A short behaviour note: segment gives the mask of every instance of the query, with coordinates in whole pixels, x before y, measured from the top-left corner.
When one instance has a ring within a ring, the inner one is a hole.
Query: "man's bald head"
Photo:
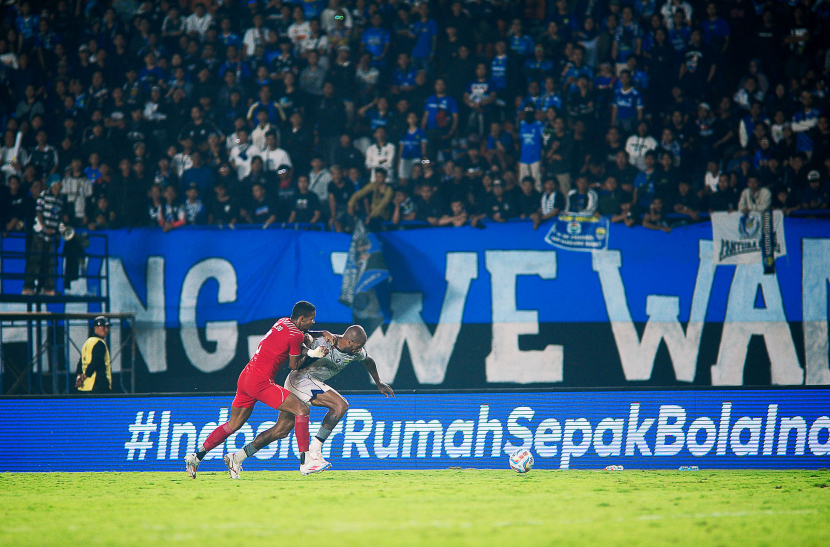
[[[342,336],[344,338],[351,341],[356,345],[361,345],[365,343],[367,339],[367,335],[363,327],[359,325],[352,325],[346,329]]]

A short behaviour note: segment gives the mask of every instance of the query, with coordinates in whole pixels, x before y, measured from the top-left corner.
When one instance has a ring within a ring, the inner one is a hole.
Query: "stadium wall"
[[[695,466],[702,468],[815,468],[830,467],[830,390],[805,388],[751,389],[703,389],[668,391],[623,391],[400,394],[394,398],[363,394],[347,395],[352,406],[324,446],[324,454],[337,469],[436,469],[452,467],[507,468],[507,456],[518,447],[532,450],[538,469],[601,469],[608,465],[623,465],[626,469]],[[186,396],[0,399],[0,471],[184,471],[182,458],[201,444],[212,430],[227,419],[230,395],[218,396]],[[207,456],[199,471],[223,471],[222,454],[242,448],[257,433],[274,425],[276,413],[260,404],[247,424]],[[245,470],[297,470],[296,441],[292,435],[263,449],[245,462]],[[312,408],[312,435],[324,414],[324,409]]]
[[[713,260],[711,223],[676,228],[670,233],[611,225],[608,250],[585,252],[556,249],[546,242],[544,230],[533,231],[528,223],[490,224],[483,231],[467,227],[393,231],[378,233],[392,280],[377,289],[384,325],[371,331],[367,347],[378,363],[381,377],[398,389],[442,388],[662,386],[715,385],[830,385],[828,329],[828,280],[830,276],[830,220],[786,219],[786,255],[776,260],[777,274],[764,276],[762,265],[716,266]],[[166,234],[154,229],[110,231],[112,311],[136,313],[138,351],[137,392],[210,392],[232,390],[237,376],[274,320],[289,313],[294,301],[307,298],[318,306],[318,325],[337,331],[354,321],[353,310],[338,302],[349,241],[348,235],[294,230],[181,229]],[[341,389],[371,389],[371,380],[363,369],[350,369],[332,381]],[[4,329],[4,342],[25,341],[25,329]],[[113,328],[111,347],[119,346],[121,333]],[[97,311],[78,304],[66,311]],[[73,326],[81,340],[87,326]],[[89,290],[75,282],[72,291]]]

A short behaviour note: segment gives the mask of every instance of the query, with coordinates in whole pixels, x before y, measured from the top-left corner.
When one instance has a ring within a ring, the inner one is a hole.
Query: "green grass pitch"
[[[225,473],[205,472],[192,481],[183,470],[179,473],[94,473],[0,474],[0,545],[26,546],[120,545],[141,547],[169,545],[198,546],[452,546],[621,545],[768,546],[827,545],[830,539],[830,471],[817,471],[533,471],[523,476],[513,472],[473,470],[328,472],[303,478],[298,472],[245,472],[234,482]]]

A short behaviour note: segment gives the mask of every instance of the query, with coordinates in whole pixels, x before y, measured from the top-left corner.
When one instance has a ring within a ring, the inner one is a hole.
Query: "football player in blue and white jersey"
[[[306,338],[306,342],[313,349],[323,346],[329,350],[327,354],[315,360],[308,359],[302,368],[291,371],[283,386],[307,405],[329,408],[317,433],[311,442],[309,452],[316,454],[322,462],[322,445],[349,408],[349,404],[340,394],[325,383],[329,379],[347,367],[350,363],[359,362],[363,364],[382,394],[394,397],[394,393],[391,387],[380,380],[375,362],[364,347],[368,336],[360,325],[351,325],[341,336],[333,335],[334,343],[329,342],[322,335],[315,338],[309,334]],[[261,433],[250,443],[232,455],[231,459],[237,476],[243,460],[271,443],[288,435],[294,426],[294,415],[280,411],[277,423],[271,428]]]

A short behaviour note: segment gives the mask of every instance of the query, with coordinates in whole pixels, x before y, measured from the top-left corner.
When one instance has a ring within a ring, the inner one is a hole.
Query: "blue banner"
[[[349,395],[350,409],[324,445],[324,454],[336,469],[439,469],[453,466],[508,469],[507,455],[521,446],[532,451],[539,469],[599,469],[611,464],[632,468],[675,469],[682,465],[696,465],[702,468],[817,468],[830,466],[830,390],[743,390],[508,393],[399,395],[391,400],[378,395]],[[182,458],[201,444],[213,429],[227,420],[231,396],[0,400],[0,471],[185,471]],[[240,449],[258,433],[274,425],[278,413],[260,403],[248,423],[208,455],[199,470],[223,471],[222,454]],[[245,470],[286,470],[299,469],[294,434],[264,449],[246,461]],[[324,414],[324,409],[312,408],[312,436]]]
[[[830,220],[785,219],[786,255],[777,259],[775,274],[765,276],[763,264],[716,265],[710,222],[675,228],[671,233],[611,224],[605,250],[571,252],[550,246],[544,229],[534,231],[530,222],[489,223],[483,231],[467,227],[389,231],[376,234],[391,281],[380,284],[360,309],[364,316],[375,318],[366,347],[377,362],[381,378],[397,388],[439,387],[454,389],[520,385],[581,387],[695,385],[830,385],[828,285],[830,278]],[[261,337],[276,319],[289,314],[294,302],[303,299],[316,304],[318,325],[338,331],[361,318],[339,299],[347,266],[350,237],[345,234],[288,230],[234,229],[179,229],[165,234],[155,229],[109,231],[111,310],[136,314],[139,392],[230,391]],[[332,381],[340,389],[370,389],[370,377],[362,370],[347,370]],[[3,329],[4,342],[25,342],[24,327]],[[123,339],[119,329],[112,329],[110,345],[117,348]],[[75,283],[70,290],[84,292],[94,289]],[[1,306],[8,311],[25,311],[17,304]],[[74,305],[66,311],[98,311]]]
[[[586,251],[607,249],[610,220],[605,217],[586,216],[564,213],[554,218],[553,223],[545,238],[546,242],[555,247],[569,250]]]

